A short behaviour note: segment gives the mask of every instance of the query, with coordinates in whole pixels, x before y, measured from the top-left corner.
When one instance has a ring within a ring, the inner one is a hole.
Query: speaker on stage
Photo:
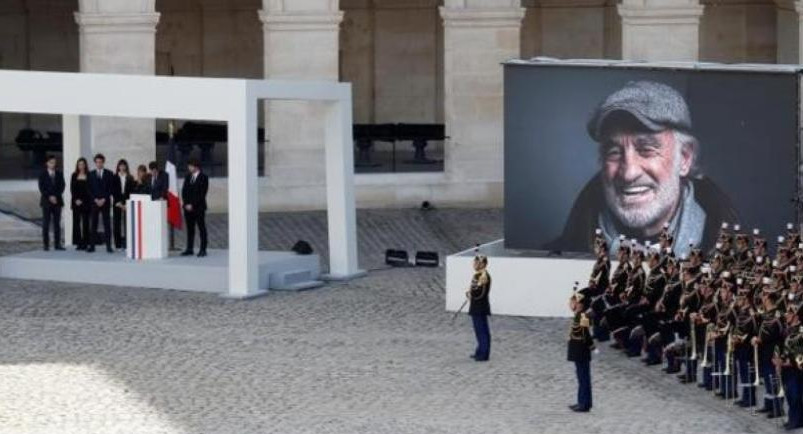
[[[437,252],[425,251],[417,251],[415,258],[415,266],[432,267],[439,267],[439,256]]]
[[[308,255],[313,253],[313,250],[311,246],[308,242],[303,240],[298,240],[293,246],[291,250],[297,254],[302,255]]]
[[[385,255],[385,264],[395,267],[403,267],[409,265],[409,256],[406,250],[387,249]]]

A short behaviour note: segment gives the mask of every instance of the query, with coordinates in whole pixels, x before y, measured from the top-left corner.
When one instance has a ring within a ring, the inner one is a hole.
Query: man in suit
[[[194,244],[195,226],[198,226],[200,238],[200,249],[197,257],[202,257],[206,256],[207,239],[207,233],[205,223],[205,213],[207,208],[206,197],[208,190],[208,178],[205,174],[201,172],[200,164],[196,158],[190,158],[188,162],[188,173],[185,178],[182,188],[181,195],[183,204],[185,220],[187,225],[187,240],[186,249],[181,256],[189,256],[193,254]]]
[[[94,158],[96,169],[90,172],[89,177],[89,183],[90,195],[92,200],[91,207],[91,225],[89,245],[86,252],[95,252],[95,241],[98,235],[98,219],[102,216],[104,229],[104,237],[108,254],[113,252],[111,245],[111,236],[112,228],[110,222],[110,214],[112,199],[112,195],[114,188],[114,174],[109,170],[104,168],[105,158],[102,154],[97,154]]]
[[[126,203],[134,190],[135,184],[133,177],[129,173],[128,164],[126,160],[119,160],[117,168],[117,172],[113,184],[114,189],[112,193],[113,201],[113,207],[112,216],[114,231],[113,235],[115,248],[122,249],[126,247],[126,241],[123,229],[123,223],[125,220]]]
[[[169,187],[169,179],[168,174],[160,170],[156,161],[149,162],[149,169],[151,173],[151,196],[152,200],[166,200],[167,198]]]
[[[49,236],[51,221],[53,226],[54,244],[55,250],[60,251],[64,250],[61,243],[61,229],[60,224],[61,212],[64,205],[63,198],[63,193],[65,189],[65,181],[62,173],[56,169],[57,163],[56,157],[51,155],[46,158],[46,168],[40,175],[38,181],[38,186],[40,193],[40,205],[42,209],[43,215],[42,233],[43,237],[43,247],[46,252],[50,249]]]

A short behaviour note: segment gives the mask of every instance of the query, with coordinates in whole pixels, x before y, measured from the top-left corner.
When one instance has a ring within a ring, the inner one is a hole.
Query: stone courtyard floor
[[[564,360],[568,320],[492,317],[492,361],[483,364],[470,361],[474,337],[467,317],[462,316],[452,325],[450,313],[444,311],[444,269],[384,269],[382,262],[385,247],[451,252],[501,237],[502,217],[500,210],[372,210],[358,212],[361,264],[371,271],[365,278],[300,293],[274,293],[249,301],[233,301],[206,294],[0,279],[0,433],[533,433],[540,432],[605,433],[774,432],[777,425],[731,406],[692,386],[683,386],[654,368],[648,368],[605,347],[593,363],[594,407],[591,413],[575,415],[566,408],[574,400],[575,386],[572,366]],[[317,252],[326,253],[324,213],[262,214],[260,221],[260,246],[288,249],[297,238],[309,240]],[[225,216],[210,216],[212,247],[225,247]],[[0,242],[0,255],[40,248],[35,244]]]

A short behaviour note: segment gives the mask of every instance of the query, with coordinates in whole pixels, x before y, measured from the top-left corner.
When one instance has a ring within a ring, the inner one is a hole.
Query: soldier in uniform
[[[803,378],[803,372],[801,372],[801,364],[803,364],[803,329],[801,325],[801,316],[803,316],[803,305],[789,305],[786,311],[785,319],[786,323],[784,344],[775,361],[780,369],[784,393],[787,402],[788,418],[783,427],[789,430],[803,427]]]
[[[780,390],[780,383],[772,362],[772,358],[776,349],[781,342],[783,330],[782,317],[781,312],[777,310],[778,293],[765,289],[762,297],[762,312],[758,335],[752,339],[752,344],[758,346],[759,355],[760,371],[763,378],[765,387],[764,404],[763,408],[757,411],[767,413],[767,417],[774,418],[782,415],[782,396],[779,396]]]
[[[585,315],[587,298],[582,291],[575,291],[569,301],[569,306],[574,315],[572,321],[569,334],[567,357],[568,361],[574,362],[578,384],[577,403],[570,406],[571,410],[577,412],[588,412],[592,407],[592,394],[590,368],[591,354],[594,349],[594,345],[590,329],[590,319]]]
[[[474,259],[473,266],[475,271],[472,278],[470,289],[466,294],[470,301],[468,312],[472,319],[477,345],[475,352],[471,357],[478,362],[487,361],[490,354],[491,338],[488,319],[491,313],[489,299],[489,294],[491,287],[491,277],[487,270],[488,261],[486,256],[482,255],[477,255]]]
[[[750,343],[751,339],[757,335],[758,327],[750,301],[750,291],[745,287],[743,279],[739,278],[737,282],[736,313],[736,321],[732,337],[734,348],[734,356],[738,370],[741,398],[737,405],[744,408],[754,406],[756,402],[756,395],[755,378],[751,378],[750,372],[758,373],[754,360],[754,348]]]

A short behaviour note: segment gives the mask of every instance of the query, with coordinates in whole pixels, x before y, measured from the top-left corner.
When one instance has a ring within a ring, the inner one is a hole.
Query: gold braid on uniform
[[[479,299],[485,296],[487,291],[487,284],[489,280],[488,273],[484,267],[482,270],[476,271],[473,278],[477,283],[478,286],[482,288],[482,291],[477,296],[472,298],[475,300]]]

